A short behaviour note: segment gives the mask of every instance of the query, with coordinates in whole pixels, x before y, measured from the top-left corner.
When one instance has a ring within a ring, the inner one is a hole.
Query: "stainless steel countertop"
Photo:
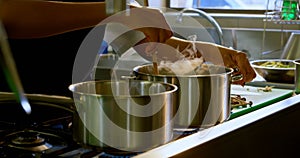
[[[188,150],[192,148],[208,142],[221,136],[234,131],[245,126],[249,125],[254,122],[262,119],[276,113],[295,105],[300,102],[300,95],[295,95],[291,97],[276,103],[270,105],[263,108],[241,116],[210,128],[203,130],[199,132],[185,137],[169,143],[148,151],[144,153],[137,155],[136,158],[142,158],[163,157],[169,157],[174,156],[180,153]]]

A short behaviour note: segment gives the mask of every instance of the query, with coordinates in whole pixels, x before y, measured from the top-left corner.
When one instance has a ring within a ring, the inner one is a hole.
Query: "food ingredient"
[[[198,69],[204,68],[203,65],[203,59],[202,57],[200,58],[189,59],[184,59],[176,61],[177,62],[163,61],[161,62],[158,68],[159,69],[159,73],[165,75],[184,75],[194,73],[192,72]]]
[[[241,95],[237,95],[235,96],[231,96],[231,106],[232,110],[234,108],[244,107],[248,107],[246,106],[249,105],[251,107],[253,103],[252,101],[247,102],[246,99],[246,98],[239,96]]]
[[[197,58],[197,52],[195,44],[196,39],[196,35],[192,35],[188,37],[190,39],[191,43],[191,44],[186,47],[183,51],[178,54],[181,54],[188,53],[188,57],[182,56],[181,55],[181,59],[174,62],[168,61],[164,61],[164,60],[160,62],[158,68],[159,74],[166,75],[182,75],[201,74],[209,74],[208,67],[204,62],[204,61],[203,57]],[[179,52],[178,48],[177,51]]]
[[[259,65],[260,66],[274,68],[292,68],[296,66],[292,66],[288,64],[286,64],[280,61],[269,61],[265,62]]]
[[[263,88],[259,88],[256,90],[260,91],[267,92],[272,92],[272,88],[275,86],[266,86]]]

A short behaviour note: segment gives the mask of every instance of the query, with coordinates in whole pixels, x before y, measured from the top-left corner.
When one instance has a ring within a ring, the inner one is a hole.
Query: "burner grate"
[[[10,99],[0,100],[0,157],[6,158],[7,157],[21,158],[25,157],[27,158],[34,157],[56,157],[60,154],[69,150],[73,150],[74,146],[78,147],[72,138],[71,126],[73,114],[72,106],[70,101],[59,103],[61,98],[56,99],[53,97],[45,98],[48,100],[43,102],[43,98],[36,94],[35,98],[40,98],[38,101],[29,97],[29,100],[32,107],[32,113],[29,115],[25,114],[20,107],[19,103],[16,102],[13,97]],[[52,99],[56,102],[51,102]]]
[[[5,136],[1,141],[2,143],[1,144],[2,146],[10,149],[15,150],[19,149],[23,151],[34,152],[39,152],[41,153],[54,147],[57,149],[57,147],[63,148],[67,147],[68,143],[66,140],[56,135],[48,133],[41,132],[39,131],[29,130],[25,130],[23,131],[15,132]]]

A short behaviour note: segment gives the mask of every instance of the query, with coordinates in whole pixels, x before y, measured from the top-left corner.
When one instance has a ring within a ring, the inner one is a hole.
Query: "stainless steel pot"
[[[175,128],[205,128],[213,126],[217,124],[225,121],[229,118],[231,110],[230,103],[230,87],[233,79],[232,74],[234,69],[211,65],[209,67],[209,74],[203,75],[154,75],[152,72],[152,65],[144,65],[142,66],[138,66],[133,69],[134,74],[136,79],[140,80],[157,81],[174,84],[178,86],[177,96],[178,101],[175,108],[174,114],[175,120]],[[238,80],[242,78],[237,78],[233,80]]]
[[[296,66],[294,79],[295,89],[294,89],[296,94],[300,94],[300,59],[295,59],[293,62],[295,65]]]
[[[69,89],[73,92],[76,109],[76,113],[74,117],[73,126],[73,134],[74,140],[84,145],[97,147],[104,151],[107,150],[111,151],[113,149],[134,152],[139,152],[147,150],[169,142],[173,139],[173,131],[172,114],[174,101],[175,97],[173,95],[177,90],[177,86],[166,83],[160,83],[145,81],[128,80],[126,81],[92,81],[74,84],[69,86]]]
[[[294,65],[293,60],[281,59],[259,59],[261,60],[256,60],[250,61],[251,66],[255,69],[255,71],[267,81],[269,82],[284,83],[288,83],[292,84],[294,83],[295,69]],[[274,64],[275,65],[279,63],[286,66],[287,67],[280,67],[272,66],[274,67],[263,66],[262,64],[268,63],[270,62]]]

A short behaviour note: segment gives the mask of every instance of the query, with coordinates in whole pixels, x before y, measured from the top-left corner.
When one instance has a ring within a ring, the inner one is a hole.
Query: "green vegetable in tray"
[[[266,62],[265,62],[259,65],[260,66],[268,67],[275,68],[291,68],[295,67],[288,64],[285,64],[279,61],[268,61]]]

